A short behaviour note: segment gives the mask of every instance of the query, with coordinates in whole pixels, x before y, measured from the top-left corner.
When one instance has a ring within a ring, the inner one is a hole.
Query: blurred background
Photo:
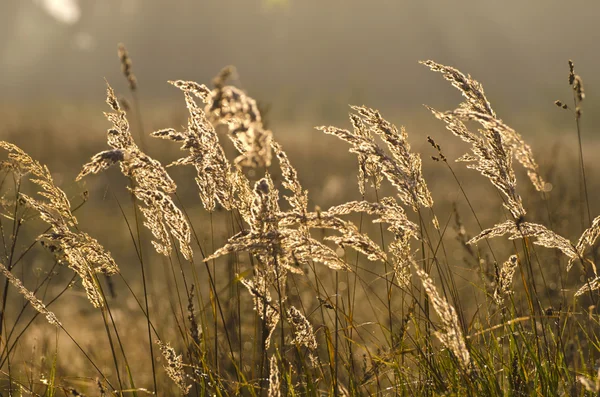
[[[176,0],[172,1],[140,0],[2,0],[0,4],[0,134],[35,154],[39,144],[42,160],[49,160],[69,143],[74,150],[88,143],[93,146],[82,159],[97,151],[108,124],[103,120],[105,79],[126,99],[128,92],[117,57],[117,43],[126,44],[139,85],[138,95],[147,134],[152,129],[181,126],[187,122],[182,97],[166,80],[185,79],[207,84],[226,65],[236,65],[238,73],[234,83],[260,102],[277,138],[312,145],[311,153],[333,141],[313,129],[314,125],[346,123],[348,104],[364,104],[381,110],[394,124],[407,126],[411,141],[420,146],[428,134],[443,140],[449,135],[422,105],[427,104],[441,110],[455,109],[461,94],[417,62],[428,58],[455,67],[480,81],[500,118],[524,135],[526,141],[552,142],[573,131],[573,117],[552,104],[557,98],[571,104],[572,94],[567,81],[569,59],[573,59],[586,87],[582,136],[590,143],[600,119],[597,113],[600,55],[594,49],[600,38],[596,20],[600,14],[600,3],[589,1],[508,1],[500,2],[465,0],[459,3],[438,1],[340,0]]]
[[[551,107],[554,100],[566,95],[567,60],[572,58],[588,87],[596,87],[600,77],[596,72],[600,56],[594,49],[600,38],[597,19],[600,14],[600,3],[592,1],[528,1],[509,0],[501,2],[465,0],[458,3],[433,0],[420,1],[360,0],[176,0],[172,1],[140,0],[2,0],[0,7],[0,98],[3,103],[43,103],[47,101],[86,102],[99,103],[103,95],[105,78],[113,84],[123,83],[116,57],[116,43],[125,43],[133,59],[135,72],[140,82],[140,94],[145,101],[169,101],[179,98],[178,92],[165,82],[170,79],[190,79],[207,83],[224,65],[233,64],[238,68],[241,85],[255,96],[273,103],[272,113],[289,118],[314,112],[316,118],[329,113],[328,118],[344,113],[346,103],[368,102],[373,107],[392,109],[405,119],[412,118],[405,109],[420,109],[422,102],[442,107],[455,103],[456,94],[418,64],[418,60],[431,59],[456,67],[481,81],[500,114],[509,108],[514,112],[552,114]],[[592,88],[587,92],[589,103],[597,99]]]

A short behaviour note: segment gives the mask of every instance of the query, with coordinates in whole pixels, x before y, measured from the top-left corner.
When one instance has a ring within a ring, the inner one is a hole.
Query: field
[[[2,280],[0,364],[2,394],[43,396],[208,395],[228,396],[461,395],[505,396],[600,395],[600,321],[598,303],[599,277],[596,266],[600,228],[597,202],[599,166],[593,157],[599,143],[585,140],[587,110],[583,82],[571,61],[565,67],[563,96],[550,111],[564,116],[564,123],[553,131],[521,134],[509,126],[510,114],[497,115],[481,80],[433,61],[422,62],[443,90],[448,83],[458,89],[453,110],[437,110],[434,96],[422,121],[405,129],[392,121],[402,117],[383,114],[365,104],[330,109],[331,123],[308,130],[271,117],[269,107],[235,85],[237,70],[227,66],[210,82],[170,81],[181,96],[178,106],[141,105],[137,95],[139,87],[126,48],[118,49],[127,91],[117,93],[107,81],[105,107],[9,108],[2,110],[0,251]],[[42,120],[68,118],[57,127]]]

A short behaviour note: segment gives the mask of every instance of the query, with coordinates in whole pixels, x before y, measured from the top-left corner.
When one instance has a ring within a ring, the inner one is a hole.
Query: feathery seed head
[[[582,78],[578,75],[576,75],[574,79],[573,88],[576,94],[579,103],[580,102],[584,100],[585,96],[583,84]]]
[[[268,397],[281,397],[281,383],[279,373],[279,369],[277,363],[277,359],[275,355],[272,355],[269,361],[269,380]]]
[[[312,350],[317,349],[317,343],[312,326],[306,317],[295,307],[291,306],[287,311],[287,320],[292,325],[294,332],[294,342],[299,346],[304,346]]]
[[[600,289],[600,277],[596,275],[596,277],[592,279],[587,281],[575,294],[574,296],[580,296],[586,293]]]
[[[571,87],[574,83],[575,79],[574,67],[574,64],[572,60],[570,60],[568,61],[569,67],[569,84]]]
[[[420,62],[434,71],[441,72],[446,80],[459,90],[466,99],[457,109],[451,112],[441,113],[430,108],[436,117],[447,123],[447,128],[462,139],[473,145],[472,151],[480,158],[483,153],[479,153],[490,137],[497,133],[501,135],[501,143],[493,145],[497,148],[489,155],[500,154],[498,146],[505,146],[504,152],[510,150],[509,155],[513,155],[526,169],[531,182],[538,191],[544,191],[545,183],[539,174],[539,168],[533,157],[531,149],[517,132],[498,119],[485,95],[481,84],[469,76],[464,75],[456,69],[430,61]],[[487,132],[483,140],[476,135],[468,131],[462,122],[467,120],[476,121],[482,125]],[[509,204],[512,213],[521,213],[518,203],[520,199],[512,198],[517,201]],[[481,164],[474,167],[487,176],[485,172],[491,164]],[[502,171],[507,173],[507,176],[511,176],[512,168]],[[505,158],[502,162],[510,166]],[[497,171],[501,171],[501,167],[494,167]],[[500,188],[496,182],[492,181],[495,185]]]
[[[135,91],[137,87],[137,80],[132,70],[132,62],[127,50],[123,43],[118,43],[118,56],[120,60],[123,74],[127,78],[129,86],[132,91]]]
[[[45,316],[48,322],[53,325],[59,327],[63,327],[53,312],[49,311],[43,303],[30,291],[23,285],[21,281],[14,276],[1,262],[0,264],[0,271],[8,280],[19,293],[24,296],[34,309]]]
[[[455,308],[447,302],[447,300],[440,295],[431,278],[427,273],[414,263],[413,265],[431,302],[434,309],[442,321],[442,326],[441,331],[435,333],[441,343],[453,353],[462,368],[469,374],[472,369],[472,365],[469,351],[467,348],[463,334]]]
[[[89,163],[85,164],[77,179],[78,180],[91,173],[97,173],[106,169],[118,162],[123,174],[132,178],[136,186],[131,190],[135,197],[144,204],[140,209],[146,219],[144,223],[151,231],[155,238],[153,245],[158,252],[165,255],[170,255],[171,249],[171,235],[175,238],[184,257],[189,260],[193,257],[190,245],[191,232],[186,218],[168,195],[176,191],[176,185],[161,163],[142,152],[135,143],[131,134],[125,112],[121,109],[114,95],[114,91],[107,82],[107,102],[115,112],[106,114],[108,120],[114,124],[108,131],[107,142],[114,149],[95,154]],[[172,138],[177,136],[173,129],[158,131],[155,136]],[[122,51],[121,55],[126,58],[126,51]]]
[[[177,354],[174,348],[171,347],[169,343],[164,343],[158,339],[155,342],[159,347],[163,356],[166,361],[164,368],[167,374],[185,396],[188,394],[191,388],[191,385],[187,385],[185,378],[186,376],[184,371],[184,367],[182,355]]]
[[[48,168],[33,159],[15,145],[0,141],[0,146],[9,152],[9,157],[37,178],[31,181],[43,189],[38,195],[47,200],[39,200],[21,193],[20,199],[39,213],[42,220],[50,225],[50,232],[39,236],[38,239],[45,241],[58,252],[71,269],[80,277],[88,298],[95,307],[103,307],[104,299],[98,284],[96,273],[103,273],[109,275],[118,273],[118,268],[111,255],[94,239],[87,234],[76,229],[77,221],[70,208],[70,203],[65,193],[56,186]]]
[[[498,305],[502,305],[504,301],[504,296],[512,294],[511,286],[514,274],[517,268],[518,264],[518,259],[516,255],[512,255],[503,265],[500,269],[496,268],[496,284],[494,292],[494,300]]]
[[[366,175],[372,174],[376,176],[380,171],[398,191],[398,195],[405,204],[411,206],[415,212],[420,207],[431,207],[434,203],[422,175],[420,155],[411,152],[407,139],[407,134],[404,128],[399,131],[395,126],[384,119],[378,111],[367,107],[351,106],[357,114],[350,116],[354,128],[353,132],[333,127],[316,127],[321,131],[335,136],[349,143],[352,147],[350,151],[359,155],[359,189],[364,193],[364,182]],[[373,135],[379,135],[386,143],[393,156],[388,155],[378,146]]]

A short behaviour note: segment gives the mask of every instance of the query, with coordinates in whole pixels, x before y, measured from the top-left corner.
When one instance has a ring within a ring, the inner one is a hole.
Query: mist
[[[133,59],[134,70],[140,83],[140,94],[144,100],[170,101],[179,94],[166,82],[170,79],[189,79],[206,83],[224,66],[234,64],[240,79],[235,83],[259,98],[291,106],[331,100],[357,103],[368,102],[371,106],[385,108],[410,108],[434,102],[441,107],[454,103],[457,94],[417,62],[427,59],[454,66],[478,79],[496,106],[535,112],[546,111],[555,99],[569,95],[567,83],[567,59],[573,59],[588,88],[588,102],[594,103],[593,87],[600,84],[597,77],[598,55],[593,49],[600,38],[596,22],[600,7],[598,2],[523,1],[393,1],[237,0],[176,1],[124,0],[87,1],[67,0],[3,0],[0,13],[0,102],[88,101],[102,99],[105,79],[114,84],[124,84],[116,54],[117,43],[125,43]]]

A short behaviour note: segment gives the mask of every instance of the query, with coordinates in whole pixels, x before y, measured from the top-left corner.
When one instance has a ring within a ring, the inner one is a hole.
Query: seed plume
[[[77,220],[71,211],[70,203],[65,193],[56,186],[48,168],[32,158],[15,145],[0,141],[0,146],[9,152],[9,157],[16,162],[25,170],[31,173],[36,178],[31,180],[43,190],[38,193],[43,199],[37,199],[21,193],[21,199],[30,207],[39,212],[41,219],[50,225],[50,231],[39,236],[38,240],[49,244],[59,253],[64,262],[80,277],[88,298],[95,307],[104,307],[104,299],[95,274],[102,273],[108,275],[113,275],[119,272],[118,267],[111,255],[99,242],[84,232],[77,229]]]
[[[175,161],[171,165],[192,165],[197,171],[196,181],[203,206],[209,211],[213,211],[217,202],[226,209],[230,210],[234,204],[235,185],[233,181],[233,172],[222,147],[219,142],[216,132],[213,126],[208,120],[204,111],[198,106],[193,97],[194,93],[199,89],[189,83],[176,85],[184,91],[185,100],[189,112],[188,125],[187,129],[181,133],[169,128],[151,133],[155,137],[183,143],[181,149],[189,152],[188,156]]]
[[[471,371],[472,365],[469,350],[467,349],[465,341],[455,308],[447,302],[447,300],[440,296],[432,280],[427,273],[419,267],[415,265],[415,269],[430,300],[434,309],[442,321],[442,330],[434,332],[441,343],[453,353],[461,366],[467,373]]]
[[[436,117],[446,123],[446,128],[462,140],[471,144],[471,151],[474,155],[465,155],[457,160],[468,163],[467,167],[477,170],[489,180],[506,198],[505,207],[510,211],[514,218],[519,218],[526,214],[521,198],[516,189],[516,177],[512,165],[511,148],[505,145],[502,136],[497,130],[491,129],[482,130],[482,135],[478,136],[467,129],[459,113],[453,112],[439,112],[433,109],[429,108]]]
[[[132,70],[132,61],[126,48],[123,43],[119,43],[118,48],[118,56],[121,62],[122,71],[128,82],[130,89],[134,92],[137,88],[137,80]]]
[[[502,266],[499,270],[497,268],[496,280],[496,284],[493,297],[495,302],[499,305],[503,304],[505,296],[512,294],[511,286],[514,274],[517,268],[518,264],[518,259],[516,255],[512,255]]]
[[[227,79],[234,73],[233,67],[225,67],[214,80],[215,88],[211,90],[204,86],[194,82],[178,80],[170,82],[175,86],[200,98],[206,105],[204,110],[211,122],[227,126],[229,132],[228,136],[240,154],[234,162],[243,167],[261,168],[268,167],[271,163],[271,152],[272,132],[265,128],[262,119],[256,100],[250,97],[243,91],[235,87],[225,84]]]
[[[157,338],[156,343],[159,347],[163,356],[166,361],[164,368],[167,374],[185,396],[188,394],[191,388],[191,385],[187,385],[182,355],[177,355],[175,349],[171,347],[169,343],[165,343],[158,339]]]
[[[353,106],[352,109],[357,113],[349,115],[354,128],[353,132],[335,127],[328,127],[322,126],[316,128],[327,134],[333,135],[347,142],[352,146],[350,152],[359,154],[359,171],[363,176],[372,173],[381,172],[396,189],[401,200],[416,211],[420,207],[429,207],[433,206],[433,200],[422,175],[420,155],[412,152],[407,140],[407,134],[404,128],[399,131],[394,125],[385,120],[377,110],[361,106]],[[389,157],[378,145],[375,140],[376,135],[380,136],[386,143],[393,156]],[[364,183],[359,183],[359,188],[364,192]]]
[[[275,355],[272,355],[269,361],[269,382],[268,397],[281,397],[281,385],[278,365],[277,363],[277,359]]]
[[[586,249],[593,247],[597,240],[600,235],[600,215],[593,220],[593,221],[590,227],[583,232],[576,245],[576,255],[571,256],[569,262],[567,270],[571,268],[575,260],[579,258],[583,258]]]
[[[501,236],[506,234],[510,234],[508,238],[512,240],[528,237],[533,237],[536,239],[534,243],[548,248],[556,248],[562,251],[569,258],[577,257],[577,251],[570,241],[543,226],[539,224],[527,222],[516,222],[512,220],[508,220],[491,228],[483,230],[479,235],[469,240],[468,244],[473,244],[485,238],[489,238]]]
[[[88,174],[102,172],[112,165],[118,163],[123,174],[131,178],[134,186],[131,190],[132,194],[144,205],[139,208],[146,219],[145,223],[156,239],[153,244],[158,253],[169,256],[171,252],[171,245],[170,236],[173,236],[178,243],[184,257],[189,260],[193,257],[190,244],[191,234],[188,222],[169,195],[176,192],[176,185],[160,162],[143,153],[135,143],[131,134],[125,111],[121,109],[113,90],[107,82],[107,102],[114,112],[106,114],[107,119],[114,125],[107,132],[107,143],[114,149],[107,151],[103,151],[92,157],[91,161],[85,165],[75,180],[80,180]]]
[[[287,320],[292,325],[294,332],[294,342],[299,346],[304,346],[313,350],[317,348],[317,343],[312,326],[308,320],[298,309],[292,306],[287,311]]]
[[[37,298],[34,293],[30,291],[23,285],[21,281],[14,276],[1,262],[0,265],[0,272],[4,275],[20,294],[24,296],[34,309],[45,316],[48,322],[54,326],[61,327],[62,325],[53,312],[49,311],[42,301]]]
[[[515,130],[507,126],[498,118],[484,92],[483,87],[479,82],[473,79],[469,75],[465,75],[455,68],[447,66],[429,60],[419,62],[433,70],[442,73],[445,79],[460,91],[466,100],[455,110],[448,114],[463,120],[473,120],[478,122],[487,130],[500,134],[504,145],[508,147],[514,156],[525,168],[532,183],[538,191],[544,191],[546,184],[539,173],[539,167],[533,157],[531,148]],[[451,119],[435,116],[449,123]],[[452,131],[458,135],[449,125],[448,127]]]
[[[600,277],[596,277],[587,281],[575,294],[575,296],[580,296],[588,292],[594,291],[600,289]]]

